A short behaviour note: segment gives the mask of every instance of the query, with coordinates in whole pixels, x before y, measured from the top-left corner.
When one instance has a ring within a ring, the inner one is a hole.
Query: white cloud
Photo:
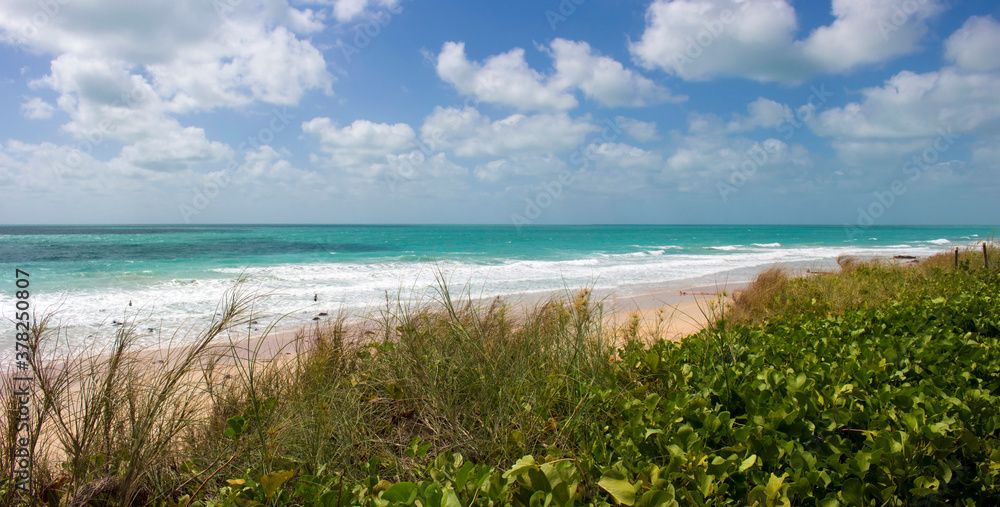
[[[21,112],[26,118],[33,119],[46,119],[51,118],[54,112],[54,107],[38,97],[33,97],[26,102],[22,103],[21,108]]]
[[[837,139],[832,141],[831,145],[838,154],[838,159],[847,165],[841,169],[861,169],[856,175],[860,176],[874,168],[879,169],[898,170],[908,155],[926,149],[927,143],[924,138],[919,139]]]
[[[167,171],[181,170],[200,163],[220,162],[233,156],[234,151],[224,144],[207,140],[203,129],[194,127],[179,128],[143,139],[123,148],[118,158],[111,162],[119,161],[152,170]]]
[[[937,136],[940,129],[950,129],[959,133],[969,133],[1000,126],[1000,73],[965,73],[949,66],[939,71],[919,74],[905,70],[888,79],[883,86],[862,90],[863,100],[824,111],[807,123],[819,135],[843,138],[866,139],[901,139]]]
[[[739,4],[726,0],[654,0],[647,10],[645,31],[639,41],[630,43],[629,48],[636,61],[647,69],[658,68],[685,79],[694,80],[708,79],[720,75],[741,76],[759,80],[791,80],[802,74],[805,62],[790,51],[797,25],[794,9],[783,0],[748,0]]]
[[[401,0],[326,0],[326,1],[317,2],[333,6],[333,16],[341,23],[349,22],[354,20],[379,9],[387,9],[395,13],[399,12]]]
[[[414,130],[405,123],[390,124],[376,123],[366,120],[355,120],[352,124],[345,127],[339,127],[328,118],[316,118],[302,124],[302,131],[318,139],[321,151],[329,156],[328,161],[321,161],[318,157],[314,157],[315,161],[338,167],[360,171],[369,170],[371,164],[384,164],[389,160],[389,156],[409,152],[414,147],[416,138]]]
[[[476,166],[474,169],[474,174],[476,178],[482,181],[493,183],[497,182],[508,177],[512,174],[519,174],[519,168],[507,159],[500,159]]]
[[[95,196],[114,195],[118,192],[142,192],[159,185],[178,182],[176,174],[153,171],[119,161],[103,162],[96,159],[89,154],[74,147],[46,142],[34,144],[11,140],[0,151],[0,167],[10,174],[15,175],[18,184],[37,192],[64,196],[68,194]]]
[[[286,105],[296,105],[308,90],[321,90],[331,93],[332,77],[326,69],[326,63],[322,54],[311,42],[299,39],[289,30],[281,26],[270,29],[258,25],[227,22],[221,27],[213,40],[204,42],[197,51],[166,63],[147,66],[159,95],[170,102],[174,111],[185,112],[246,105],[255,101]]]
[[[482,64],[469,61],[466,56],[464,42],[446,42],[437,58],[437,71],[440,78],[453,85],[462,94],[476,97],[482,101],[513,106],[521,109],[538,110],[565,110],[577,106],[577,100],[563,88],[530,68],[524,58],[524,49],[516,48],[506,53],[490,57]]]
[[[607,142],[588,145],[584,150],[584,154],[595,163],[595,167],[599,170],[622,171],[650,171],[662,168],[663,161],[661,155],[622,143]]]
[[[832,15],[836,18],[832,24],[815,29],[808,38],[798,43],[807,59],[817,64],[823,72],[832,73],[843,72],[859,66],[884,62],[896,57],[911,53],[919,49],[919,42],[928,32],[927,21],[944,11],[943,1],[928,0],[905,2],[861,0],[832,0]]]
[[[98,177],[101,164],[88,154],[68,146],[45,142],[38,144],[31,144],[11,139],[0,152],[4,154],[0,162],[0,166],[24,179],[22,183],[28,188],[54,190],[62,182],[70,181],[74,184]]]
[[[195,49],[199,42],[211,36],[220,21],[212,3],[193,0],[147,0],[139,3],[126,0],[95,0],[86,2],[57,2],[47,5],[51,10],[47,14],[38,2],[4,2],[0,24],[5,40],[35,52],[54,54],[70,53],[148,63],[167,61],[178,57],[181,53]]]
[[[502,159],[492,161],[476,166],[474,170],[474,175],[478,180],[491,183],[506,181],[519,176],[544,177],[550,177],[566,169],[566,163],[561,159],[551,154],[541,154],[539,155],[517,155]]]
[[[916,9],[908,14],[893,2],[874,2],[867,0],[832,0],[833,23],[816,29],[806,39],[796,40],[798,22],[794,8],[785,0],[747,0],[740,2],[725,0],[654,0],[647,10],[646,28],[639,41],[629,43],[633,58],[646,69],[658,68],[688,80],[703,80],[721,76],[743,77],[760,81],[799,81],[817,73],[839,73],[864,65],[884,62],[919,49],[918,43],[928,31],[927,20],[943,11],[940,0],[912,2]]]
[[[451,148],[457,156],[471,157],[480,156],[504,156],[518,154],[564,153],[582,144],[587,134],[600,130],[586,119],[574,119],[563,113],[541,113],[533,115],[515,114],[494,122],[471,107],[462,109],[436,107],[434,111],[426,120],[421,129],[421,137],[434,149]]]
[[[672,96],[669,90],[630,69],[626,69],[621,63],[609,57],[596,55],[587,42],[576,42],[557,38],[551,43],[551,47],[556,74],[550,79],[564,89],[578,88],[589,98],[607,107],[629,106],[634,107],[669,102],[680,102],[687,98]]]
[[[270,146],[266,145],[244,153],[244,161],[231,175],[235,184],[277,185],[283,188],[314,188],[325,184],[326,182],[323,176],[315,172],[303,170],[295,167],[283,157],[283,155]],[[217,178],[217,174],[208,174],[205,179]]]
[[[750,131],[759,128],[774,128],[790,118],[794,118],[791,108],[785,105],[769,99],[760,97],[747,106],[748,116],[736,116],[727,126],[727,130],[734,132]]]
[[[112,139],[127,144],[113,162],[124,167],[174,171],[231,156],[231,148],[206,138],[203,129],[181,125],[177,115],[209,111],[222,107],[247,107],[259,103],[294,105],[311,89],[331,93],[332,76],[327,70],[323,55],[311,42],[295,34],[312,33],[323,28],[320,14],[290,7],[286,0],[249,0],[217,12],[213,3],[193,0],[151,0],[137,3],[126,0],[96,0],[88,2],[52,2],[57,12],[49,13],[43,27],[31,25],[39,5],[22,3],[6,4],[0,9],[0,32],[7,41],[19,43],[27,51],[52,55],[49,75],[29,83],[36,88],[49,88],[60,94],[55,104],[70,117],[62,129],[95,145]],[[29,25],[38,32],[24,29]]]
[[[416,150],[405,154],[388,156],[388,169],[400,177],[409,180],[446,178],[460,178],[468,175],[468,169],[451,162],[444,153],[437,153],[428,157],[422,150]]]
[[[657,127],[655,122],[646,122],[622,116],[617,116],[614,120],[616,124],[620,126],[625,133],[634,139],[642,143],[648,142],[659,139],[657,131]]]
[[[1000,69],[1000,24],[990,16],[983,17],[972,16],[953,34],[945,41],[946,57],[950,61],[955,63],[961,69],[973,71],[990,71]]]
[[[641,106],[671,101],[682,101],[686,97],[675,97],[666,89],[609,57],[597,55],[587,43],[555,39],[548,48],[541,47],[554,59],[554,72],[543,74],[531,68],[527,63],[522,48],[515,48],[508,52],[492,56],[481,63],[469,61],[465,53],[465,45],[461,42],[446,42],[437,58],[436,66],[439,77],[454,86],[461,93],[485,102],[507,105],[526,110],[568,110],[577,106],[578,102],[573,93],[578,89],[587,97],[606,107]]]
[[[740,186],[751,178],[758,181],[772,179],[778,176],[789,179],[798,177],[813,165],[809,152],[802,145],[790,145],[779,139],[771,138],[757,140],[742,136],[730,135],[724,123],[713,115],[692,114],[689,119],[688,135],[675,135],[675,146],[670,156],[666,159],[661,176],[663,180],[675,182],[683,190],[710,189],[717,192],[718,185],[735,185],[730,181],[735,178]]]

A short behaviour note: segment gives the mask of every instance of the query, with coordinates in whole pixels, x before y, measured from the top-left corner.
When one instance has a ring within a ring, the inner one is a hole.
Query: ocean
[[[988,238],[997,229],[986,226],[875,227],[848,229],[837,226],[682,226],[656,225],[543,226],[468,226],[388,225],[381,226],[216,225],[204,226],[0,226],[0,309],[8,324],[0,326],[0,351],[14,350],[15,269],[29,272],[32,310],[54,314],[54,322],[63,327],[63,341],[75,348],[104,348],[113,337],[115,320],[137,319],[142,346],[155,346],[178,329],[196,329],[210,322],[225,291],[244,275],[254,293],[269,294],[256,308],[262,319],[284,314],[285,325],[308,322],[317,312],[358,311],[385,305],[385,299],[428,302],[443,279],[455,293],[483,297],[507,294],[532,294],[588,287],[621,295],[637,294],[655,287],[684,287],[750,280],[760,269],[779,263],[830,269],[839,255],[874,256],[910,255],[923,257]]]

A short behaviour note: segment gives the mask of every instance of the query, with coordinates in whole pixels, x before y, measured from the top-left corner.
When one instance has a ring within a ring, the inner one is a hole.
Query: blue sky
[[[0,4],[0,223],[820,223],[854,225],[1000,223],[1000,5],[993,2],[835,0],[831,3],[781,0],[590,0],[475,2],[420,0],[17,0]]]

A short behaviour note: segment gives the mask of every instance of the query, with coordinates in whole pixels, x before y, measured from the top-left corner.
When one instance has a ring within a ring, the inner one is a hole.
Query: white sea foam
[[[773,248],[782,247],[781,243],[766,243],[762,244],[760,243],[754,243],[753,245],[758,247],[765,248]]]
[[[927,243],[942,245],[951,243],[951,241],[947,239],[938,239],[927,241]]]
[[[386,297],[425,302],[434,297],[441,278],[457,293],[466,290],[476,297],[578,289],[585,286],[622,292],[638,285],[680,283],[715,276],[738,282],[734,277],[750,278],[757,269],[774,264],[832,260],[843,254],[863,257],[902,253],[924,257],[940,251],[940,246],[927,245],[920,247],[893,246],[889,248],[830,247],[768,247],[733,253],[740,245],[710,247],[720,254],[665,253],[665,249],[591,256],[562,260],[529,260],[499,259],[494,265],[455,260],[429,261],[396,261],[361,263],[303,263],[243,268],[216,268],[196,278],[147,279],[130,282],[128,289],[112,279],[97,280],[67,292],[39,291],[33,293],[34,309],[56,311],[56,321],[67,329],[66,337],[74,347],[90,347],[107,343],[116,328],[111,322],[138,318],[141,346],[158,346],[160,337],[147,329],[162,329],[165,337],[180,327],[202,328],[212,319],[225,292],[241,276],[249,277],[247,291],[268,295],[254,307],[267,315],[286,315],[287,324],[305,323],[321,310],[332,313],[342,308],[357,311],[384,306]],[[12,348],[13,335],[0,334],[0,347]],[[1,308],[13,308],[9,293],[0,295]]]
[[[676,245],[629,245],[632,247],[642,249],[668,250],[679,249],[683,249],[684,247]]]

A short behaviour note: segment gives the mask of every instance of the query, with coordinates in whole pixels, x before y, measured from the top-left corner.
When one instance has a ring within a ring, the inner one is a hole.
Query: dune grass
[[[940,273],[955,272],[971,276],[985,269],[982,245],[985,244],[991,270],[1000,270],[1000,246],[992,241],[977,246],[960,249],[957,269],[953,252],[941,253],[915,263],[908,260],[880,259],[863,260],[848,256],[838,258],[839,271],[832,273],[816,273],[797,278],[785,268],[773,267],[761,272],[745,290],[736,294],[729,309],[729,319],[738,322],[760,322],[773,315],[823,312],[842,313],[887,304],[908,291],[924,291],[937,297],[946,291],[955,289],[956,285],[927,284],[927,280]]]
[[[55,357],[46,351],[60,341],[58,331],[40,322],[35,329],[36,411],[34,489],[44,499],[58,498],[67,505],[144,505],[170,498],[210,480],[239,473],[262,475],[293,465],[307,474],[332,469],[360,479],[367,463],[380,462],[383,475],[403,480],[424,466],[404,454],[407,446],[419,436],[433,454],[449,450],[501,468],[552,445],[573,445],[562,436],[578,421],[592,417],[588,398],[594,388],[614,388],[609,371],[614,351],[606,340],[599,308],[586,289],[572,298],[552,298],[527,309],[513,308],[498,298],[484,304],[454,300],[443,284],[437,301],[423,306],[399,304],[362,322],[349,323],[345,315],[300,330],[282,353],[265,355],[256,340],[239,339],[244,324],[257,317],[251,313],[256,296],[247,293],[238,285],[220,305],[219,317],[188,346],[171,349],[164,360],[152,361],[136,344],[135,321],[120,328],[110,349],[96,356],[67,355]],[[10,500],[15,493],[9,481],[0,492]],[[231,438],[223,435],[234,422],[242,424]],[[12,444],[9,430],[0,443],[5,449]]]

